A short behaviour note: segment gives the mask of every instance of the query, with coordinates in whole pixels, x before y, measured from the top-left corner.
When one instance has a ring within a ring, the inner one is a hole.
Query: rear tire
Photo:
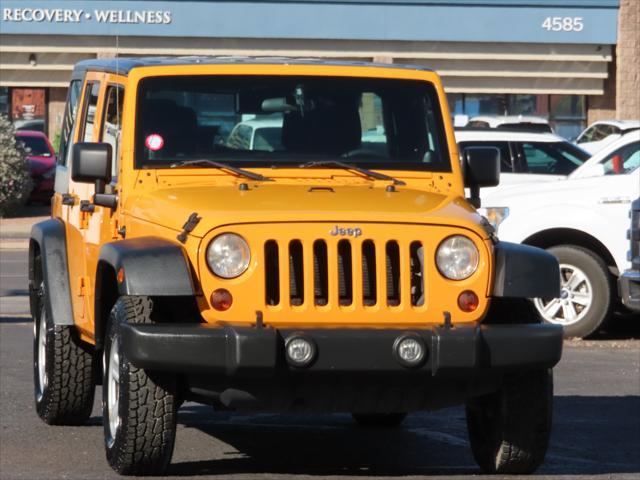
[[[537,370],[506,377],[502,387],[498,392],[473,399],[467,403],[466,412],[469,439],[474,458],[483,471],[487,473],[510,474],[528,474],[534,472],[544,460],[549,440],[552,418],[553,382],[551,370]]]
[[[38,301],[34,320],[34,390],[37,415],[46,423],[53,425],[83,425],[91,415],[95,389],[95,380],[93,364],[93,352],[90,346],[81,342],[74,326],[66,325],[55,325],[47,313],[46,304],[46,292],[43,281],[37,293]]]
[[[596,332],[610,316],[613,307],[615,294],[612,279],[607,267],[603,260],[591,251],[581,247],[570,245],[561,245],[547,249],[558,259],[561,269],[561,299],[535,299],[534,303],[542,319],[547,323],[559,324],[563,326],[565,337],[586,337]]]
[[[369,428],[394,428],[400,426],[406,417],[406,413],[397,412],[393,413],[371,413],[369,414],[353,413],[352,416],[355,421],[360,427]]]
[[[111,312],[104,350],[103,403],[102,401],[105,444],[107,460],[114,470],[123,475],[158,475],[164,473],[170,463],[175,441],[177,413],[177,402],[175,398],[176,382],[174,376],[166,373],[148,372],[132,365],[124,355],[120,325],[124,323],[152,323],[153,301],[148,297],[133,297],[123,296],[118,299]]]

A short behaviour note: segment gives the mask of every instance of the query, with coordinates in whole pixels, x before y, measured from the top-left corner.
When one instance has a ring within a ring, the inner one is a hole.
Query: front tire
[[[474,459],[485,473],[511,474],[528,474],[534,472],[544,460],[549,440],[552,418],[553,383],[551,370],[539,370],[519,374],[505,378],[502,388],[497,392],[474,399],[467,403],[466,412],[469,439]]]
[[[34,390],[37,415],[46,423],[53,425],[83,425],[91,415],[95,389],[95,379],[93,365],[93,354],[91,347],[81,342],[74,326],[66,325],[55,325],[47,313],[46,305],[47,299],[44,283],[41,283],[38,293],[38,305],[34,320]]]
[[[607,267],[602,259],[589,250],[580,247],[569,245],[561,245],[547,249],[559,260],[561,277],[561,297],[556,299],[535,299],[534,304],[543,320],[548,323],[563,325],[565,337],[586,337],[597,331],[608,318],[612,310],[614,294],[614,286]]]
[[[102,405],[105,443],[107,460],[115,471],[124,475],[156,475],[164,473],[171,460],[176,436],[177,404],[174,393],[176,388],[174,375],[146,371],[133,366],[124,355],[120,326],[124,323],[152,323],[153,301],[148,297],[123,297],[119,298],[111,312],[104,353],[103,401]]]

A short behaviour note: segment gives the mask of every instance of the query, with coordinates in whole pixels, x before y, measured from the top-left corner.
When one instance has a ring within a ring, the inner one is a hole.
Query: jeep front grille
[[[311,305],[320,308],[337,305],[344,307],[355,305],[369,307],[381,305],[392,307],[409,305],[416,307],[423,306],[425,301],[425,290],[422,243],[418,241],[402,244],[395,240],[381,241],[349,239],[331,240],[318,239],[310,243],[304,243],[299,240],[282,241],[270,240],[264,244],[265,285],[266,305],[277,306],[284,302],[293,307]]]

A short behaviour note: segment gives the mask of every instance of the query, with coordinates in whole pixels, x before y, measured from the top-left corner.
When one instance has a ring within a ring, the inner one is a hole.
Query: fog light
[[[226,311],[232,306],[233,300],[231,293],[225,289],[217,289],[212,293],[211,298],[211,304],[213,308],[219,311]]]
[[[416,366],[422,363],[426,356],[426,348],[423,342],[420,338],[413,336],[404,336],[397,339],[394,346],[395,352],[399,361],[406,366]]]
[[[299,336],[295,336],[287,339],[285,343],[287,360],[292,365],[298,367],[303,367],[309,365],[315,357],[316,353],[316,348],[313,341]]]
[[[461,293],[458,298],[458,305],[461,310],[465,312],[473,312],[478,308],[479,304],[479,300],[477,295],[473,291],[467,290]]]

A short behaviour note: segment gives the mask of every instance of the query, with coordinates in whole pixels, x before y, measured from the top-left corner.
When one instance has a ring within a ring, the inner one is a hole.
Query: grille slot
[[[327,246],[324,240],[318,240],[314,242],[313,251],[314,279],[314,304],[320,306],[325,306],[328,302],[328,263]]]
[[[370,240],[367,240],[362,243],[362,284],[363,304],[366,306],[374,306],[377,302],[377,286],[376,275],[375,246],[374,242]]]
[[[304,283],[303,260],[303,248],[302,243],[298,240],[292,240],[289,245],[289,289],[290,305],[297,306],[304,304]]]
[[[380,306],[412,308],[424,307],[426,300],[426,284],[424,266],[424,244],[418,240],[408,243],[393,240],[377,242],[373,240],[342,239],[336,242],[323,239],[318,239],[307,244],[299,240],[278,240],[267,240],[264,245],[265,285],[265,302],[267,306],[287,306],[344,307],[353,305],[367,307]]]
[[[279,284],[280,280],[279,267],[279,258],[277,241],[270,240],[265,243],[264,249],[265,259],[265,301],[267,305],[278,305],[280,302],[280,289]]]
[[[386,272],[387,294],[387,304],[390,306],[398,306],[401,300],[400,287],[400,253],[398,243],[395,241],[389,241],[386,245]]]
[[[411,302],[413,306],[420,306],[424,305],[424,297],[425,293],[424,282],[424,258],[423,247],[420,242],[412,242],[410,246],[410,261],[411,283]]]
[[[339,302],[341,306],[351,305],[353,300],[352,267],[352,258],[351,245],[348,240],[341,240],[338,244],[338,274],[339,296]]]

